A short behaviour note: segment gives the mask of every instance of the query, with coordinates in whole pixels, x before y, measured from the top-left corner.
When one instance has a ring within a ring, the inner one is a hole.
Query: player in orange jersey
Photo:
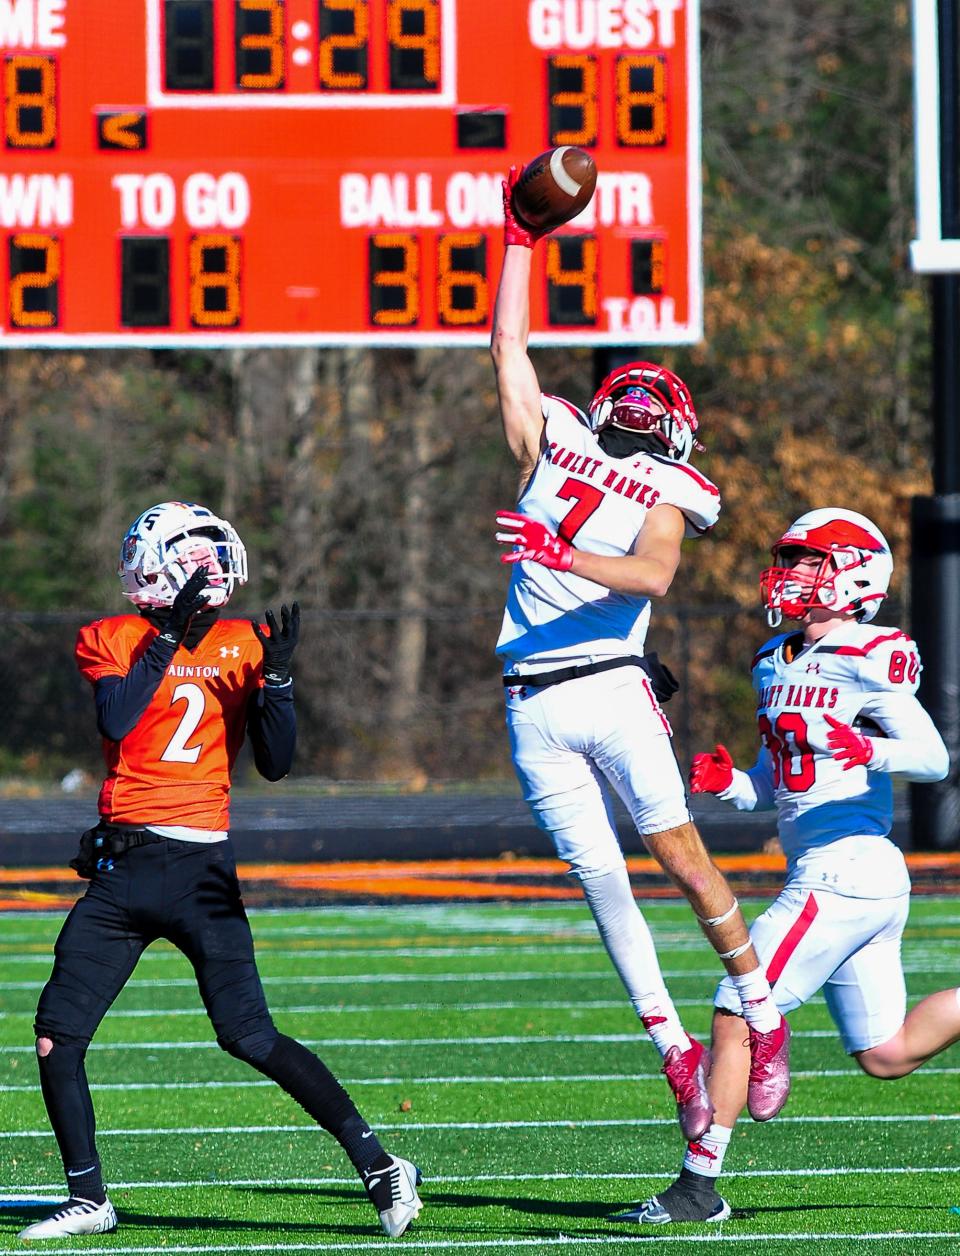
[[[51,1215],[21,1231],[27,1241],[115,1230],[117,1216],[104,1188],[84,1059],[91,1038],[148,945],[160,937],[172,941],[190,960],[220,1047],[275,1081],[339,1142],[359,1172],[386,1234],[400,1236],[420,1211],[419,1172],[411,1162],[387,1153],[338,1081],[313,1052],[276,1030],[266,1005],[229,840],[229,794],[232,769],[245,737],[249,737],[258,771],[276,781],[290,770],[296,737],[290,662],[299,636],[299,607],[281,607],[281,623],[267,610],[265,627],[249,620],[218,618],[236,585],[246,581],[246,553],[232,525],[196,504],[169,501],[143,512],[122,542],[119,572],[123,589],[139,613],[99,620],[80,629],[75,653],[81,672],[93,685],[107,772],[99,797],[100,823],[83,837],[74,866],[91,884],[72,910],[57,939],[53,972],[41,995],[35,1023],[41,1088],[66,1171],[69,1199]]]

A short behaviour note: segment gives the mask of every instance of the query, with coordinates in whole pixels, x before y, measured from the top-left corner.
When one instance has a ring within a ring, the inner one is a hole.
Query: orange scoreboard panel
[[[592,205],[535,250],[531,343],[539,344],[682,343],[701,337],[698,0],[0,0],[0,346],[363,343],[479,344],[487,340],[503,248],[501,182],[508,168],[559,144],[590,150],[600,173]]]

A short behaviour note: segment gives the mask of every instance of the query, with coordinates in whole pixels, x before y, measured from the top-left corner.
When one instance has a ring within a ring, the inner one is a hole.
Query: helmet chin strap
[[[599,431],[597,438],[601,449],[608,457],[621,458],[641,453],[659,453],[668,456],[668,451],[663,441],[654,434],[647,432],[634,431],[610,425]]]
[[[221,608],[209,608],[193,615],[182,644],[189,650],[194,649],[217,621]],[[139,614],[159,630],[163,630],[170,613],[170,607],[138,607]]]

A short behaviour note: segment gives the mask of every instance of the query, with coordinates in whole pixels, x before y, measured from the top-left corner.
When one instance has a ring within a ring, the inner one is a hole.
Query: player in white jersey
[[[709,1054],[685,1033],[663,981],[650,933],[634,899],[613,819],[609,786],[621,796],[648,848],[685,894],[735,984],[749,1023],[752,1056],[749,1108],[756,1120],[768,1120],[783,1106],[789,1089],[788,1030],[772,999],[735,898],[710,858],[690,817],[683,782],[670,744],[671,730],[653,688],[669,678],[643,655],[651,598],[665,595],[677,570],[683,538],[702,534],[716,522],[720,505],[717,487],[685,463],[696,443],[697,419],[688,391],[676,374],[648,362],[635,362],[611,372],[595,396],[588,415],[560,398],[543,395],[527,351],[531,257],[536,239],[512,218],[509,183],[505,185],[506,254],[496,302],[491,348],[506,440],[521,469],[518,510],[499,513],[497,540],[511,548],[501,558],[514,568],[497,651],[502,659],[513,760],[527,803],[580,883],[605,945],[642,1022],[660,1051],[685,1135],[694,1139],[708,1128],[712,1113],[705,1086]]]
[[[812,510],[796,521],[773,547],[774,565],[761,573],[761,595],[772,627],[784,616],[800,621],[802,630],[774,637],[757,653],[752,666],[761,749],[754,767],[737,771],[725,746],[693,758],[691,790],[717,794],[743,810],[775,808],[788,871],[784,890],[750,928],[780,1011],[788,1014],[821,989],[845,1047],[866,1073],[885,1080],[905,1075],[960,1038],[960,990],[954,987],[925,998],[907,1013],[900,949],[909,904],[910,882],[902,853],[889,839],[893,809],[891,774],[915,781],[938,781],[949,772],[948,752],[936,728],[916,698],[921,666],[915,643],[901,630],[870,626],[892,577],[892,557],[883,535],[870,520],[855,512],[832,508]],[[655,1224],[690,1220],[722,1221],[731,1211],[715,1188],[733,1128],[744,1105],[748,1066],[736,992],[723,980],[715,998],[710,1094],[715,1106],[714,1124],[702,1138],[690,1141],[678,1181],[624,1218]]]

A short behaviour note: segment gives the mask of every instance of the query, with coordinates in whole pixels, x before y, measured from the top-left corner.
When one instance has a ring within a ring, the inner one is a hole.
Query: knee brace
[[[241,1037],[229,1041],[218,1038],[218,1045],[229,1054],[256,1068],[260,1068],[269,1058],[280,1035],[270,1020],[246,1032]]]

